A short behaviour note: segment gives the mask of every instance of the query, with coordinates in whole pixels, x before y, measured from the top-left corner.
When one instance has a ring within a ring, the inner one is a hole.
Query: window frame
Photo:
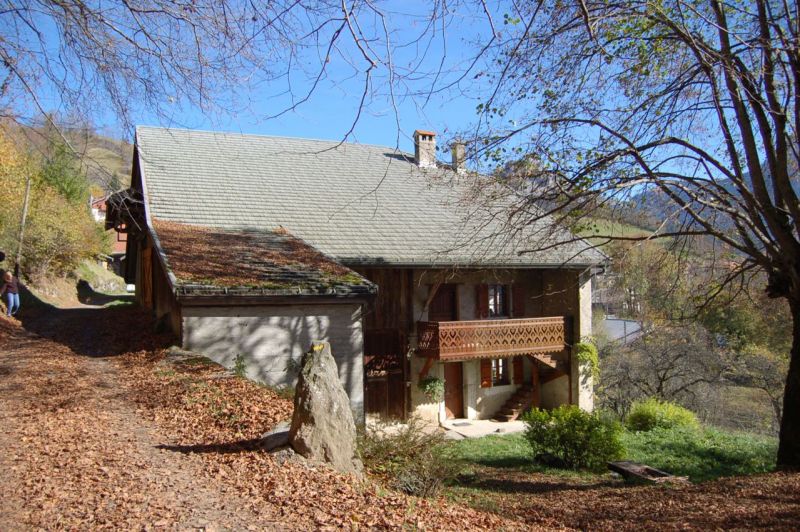
[[[503,284],[489,284],[487,287],[487,311],[489,319],[504,318],[510,317],[509,310],[509,291],[507,286]]]
[[[510,357],[491,358],[491,387],[505,386],[511,384],[511,370]]]

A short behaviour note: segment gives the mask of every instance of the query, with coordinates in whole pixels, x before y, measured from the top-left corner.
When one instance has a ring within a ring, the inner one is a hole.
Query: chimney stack
[[[415,156],[415,160],[418,166],[422,168],[436,168],[436,133],[428,131],[417,130],[414,132]]]
[[[452,166],[453,170],[459,173],[462,173],[466,171],[465,163],[466,155],[465,143],[458,139],[453,142],[451,146]]]

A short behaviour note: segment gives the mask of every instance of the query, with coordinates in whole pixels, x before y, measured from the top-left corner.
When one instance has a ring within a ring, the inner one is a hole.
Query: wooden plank
[[[488,295],[488,285],[484,284],[476,285],[476,319],[481,320],[487,318],[489,314]]]
[[[631,482],[663,483],[667,482],[688,483],[688,477],[678,477],[666,472],[647,465],[631,461],[616,461],[607,463],[608,469],[621,475],[625,480]]]
[[[518,357],[513,357],[513,382],[515,385],[519,385],[523,384],[524,376],[523,361],[523,357],[516,356]]]
[[[488,388],[492,387],[492,376],[491,359],[482,359],[480,363],[480,388]]]
[[[541,402],[541,385],[539,372],[539,368],[537,363],[534,359],[532,370],[532,394],[533,392],[532,406],[539,409]]]
[[[427,377],[429,371],[434,361],[433,357],[428,357],[426,360],[424,365],[422,369],[419,374],[419,379],[420,381],[426,377]]]
[[[511,286],[512,306],[512,316],[515,318],[521,318],[525,317],[526,297],[525,287],[518,283]]]
[[[141,256],[141,284],[142,306],[149,309],[152,308],[153,299],[152,298],[153,293],[152,290],[152,247],[146,247],[142,249]]]

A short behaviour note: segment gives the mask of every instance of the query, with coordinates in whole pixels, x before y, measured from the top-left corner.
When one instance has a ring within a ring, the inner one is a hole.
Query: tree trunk
[[[800,470],[800,301],[789,300],[793,320],[793,339],[788,372],[785,387],[782,419],[781,423],[777,464],[778,468],[784,470]]]

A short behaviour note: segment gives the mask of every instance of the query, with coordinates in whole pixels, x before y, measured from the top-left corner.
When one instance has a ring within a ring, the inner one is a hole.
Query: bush
[[[669,429],[679,427],[693,429],[699,428],[699,423],[695,414],[686,408],[671,402],[661,401],[655,398],[651,398],[644,401],[634,403],[626,420],[626,426],[629,430],[637,432],[648,431],[658,428]]]
[[[535,460],[552,465],[576,469],[603,470],[606,466],[606,462],[621,458],[624,452],[620,439],[622,429],[619,423],[597,413],[588,413],[573,405],[564,405],[551,411],[533,409],[522,417],[527,426],[525,436],[532,449]]]
[[[378,477],[391,487],[412,495],[423,497],[430,497],[436,495],[446,483],[454,479],[459,471],[459,466],[450,460],[443,459],[442,455],[447,441],[440,429],[428,430],[418,421],[413,418],[406,425],[398,426],[383,425],[362,430],[359,435],[359,454],[368,472],[372,475]]]
[[[445,386],[444,380],[436,377],[431,377],[429,376],[419,381],[418,387],[428,399],[434,402],[439,402],[444,398]]]
[[[577,360],[584,369],[586,376],[590,376],[597,380],[598,380],[600,375],[599,364],[599,355],[598,350],[595,344],[590,342],[580,342],[574,346],[574,352]]]

